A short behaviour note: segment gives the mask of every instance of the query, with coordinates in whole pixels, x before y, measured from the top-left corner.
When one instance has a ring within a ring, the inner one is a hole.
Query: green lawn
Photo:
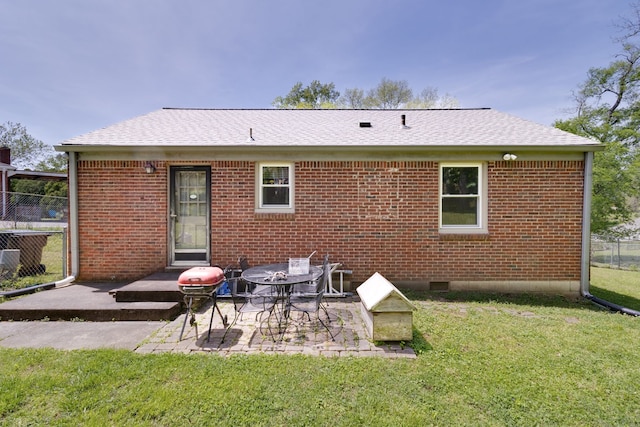
[[[640,312],[640,273],[637,271],[627,271],[604,268],[591,268],[591,294],[608,301]]]
[[[171,354],[141,355],[125,351],[72,351],[0,349],[0,425],[147,425],[151,426],[202,425],[426,426],[431,425],[552,425],[573,426],[636,425],[640,424],[640,350],[640,318],[610,313],[583,301],[576,302],[557,297],[506,296],[456,293],[433,294],[412,292],[407,294],[419,308],[414,314],[416,360],[369,358],[334,358],[262,355],[221,358],[214,354],[189,355]],[[640,273],[597,270],[592,277],[596,284],[603,273],[605,281],[630,282],[631,297],[640,299],[638,284]]]

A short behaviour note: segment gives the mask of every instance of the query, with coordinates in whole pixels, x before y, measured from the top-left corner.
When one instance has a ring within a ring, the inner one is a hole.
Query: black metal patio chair
[[[227,328],[220,342],[224,342],[228,332],[235,324],[242,315],[246,313],[255,313],[256,317],[256,321],[265,313],[271,313],[275,306],[277,299],[277,295],[273,293],[272,286],[251,284],[242,279],[241,272],[249,268],[250,266],[246,257],[240,257],[238,262],[240,269],[229,267],[225,270],[225,275],[230,291],[235,313],[234,318]]]
[[[328,325],[322,319],[320,315],[320,311],[324,312],[327,318],[327,323],[332,323],[329,314],[323,302],[324,294],[329,276],[331,273],[331,266],[329,262],[329,256],[325,255],[322,267],[322,274],[317,280],[306,283],[294,285],[290,297],[290,301],[289,310],[293,312],[301,312],[303,319],[306,314],[307,319],[311,322],[311,313],[315,313],[316,318],[327,331],[333,341],[336,341]]]

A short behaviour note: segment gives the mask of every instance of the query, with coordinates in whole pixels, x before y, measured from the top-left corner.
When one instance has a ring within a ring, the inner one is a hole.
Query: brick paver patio
[[[370,340],[360,313],[359,301],[357,297],[325,299],[330,319],[329,327],[336,340],[332,341],[328,332],[312,314],[310,322],[302,313],[293,313],[284,334],[279,335],[274,321],[266,316],[256,319],[255,313],[244,313],[231,328],[222,342],[225,329],[218,314],[215,314],[209,342],[207,342],[208,327],[212,308],[210,303],[204,304],[196,314],[196,323],[191,327],[188,321],[181,341],[179,337],[184,319],[184,314],[167,324],[148,338],[136,351],[141,353],[178,352],[184,353],[213,352],[222,355],[265,353],[270,354],[300,354],[333,357],[365,357],[416,358],[413,349],[401,343],[375,343]],[[230,300],[218,299],[218,305],[222,313],[232,322],[235,314],[233,304]],[[322,313],[322,320],[327,324],[327,317]]]

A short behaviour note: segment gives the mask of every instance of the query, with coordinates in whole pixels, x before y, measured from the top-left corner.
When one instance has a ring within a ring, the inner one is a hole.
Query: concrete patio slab
[[[77,284],[35,293],[0,303],[0,320],[73,320],[77,319],[92,321],[128,321],[167,320],[175,318],[180,312],[181,304],[177,302],[140,301],[136,302],[117,302],[111,293],[123,284],[100,284]]]
[[[0,322],[0,347],[21,348],[51,348],[63,350],[91,349],[106,348],[133,350],[137,349],[147,338],[163,327],[167,323],[158,321],[150,322],[129,321],[123,322],[77,322],[57,321],[46,322],[23,321],[19,322]]]

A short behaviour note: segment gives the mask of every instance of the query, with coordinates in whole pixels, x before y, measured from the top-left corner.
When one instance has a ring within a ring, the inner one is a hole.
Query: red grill
[[[201,295],[209,295],[225,280],[223,270],[217,267],[194,267],[182,273],[178,279],[178,284],[180,291],[186,295],[200,296]]]
[[[217,305],[217,301],[216,292],[219,286],[224,282],[225,278],[223,270],[217,267],[194,267],[180,274],[178,281],[178,285],[179,289],[184,296],[184,301],[187,306],[187,310],[179,339],[181,341],[188,317],[191,317],[190,325],[196,325],[196,335],[197,333],[197,326],[195,318],[195,313],[192,312],[193,298],[204,298],[211,299],[213,304],[207,340],[209,340],[214,314],[217,310],[226,328],[228,319],[222,315]]]

